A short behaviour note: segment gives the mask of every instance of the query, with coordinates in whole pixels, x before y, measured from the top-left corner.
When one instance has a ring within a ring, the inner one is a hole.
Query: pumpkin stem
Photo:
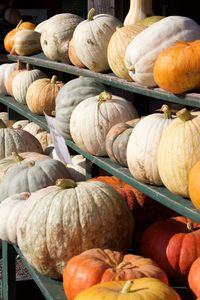
[[[101,102],[102,101],[112,100],[112,94],[106,91],[103,91],[103,92],[99,94],[99,99],[97,99]]]
[[[51,116],[56,117],[56,111],[55,110],[51,112]]]
[[[187,229],[192,232],[193,230],[193,225],[191,221],[188,221],[187,224]]]
[[[132,264],[130,262],[126,262],[122,261],[119,265],[117,265],[116,269],[118,270],[123,268],[126,267],[126,266]]]
[[[122,294],[125,294],[130,292],[132,284],[133,284],[133,281],[132,280],[128,280],[124,285],[121,291]]]
[[[50,82],[52,84],[56,84],[57,78],[57,76],[55,75],[53,75]]]
[[[170,119],[171,117],[171,112],[168,106],[169,105],[164,104],[163,106],[162,104],[161,110],[164,114],[164,118],[166,119]]]
[[[24,199],[25,200],[26,200],[30,197],[30,193],[29,192],[25,192],[23,193]]]
[[[25,159],[16,152],[12,152],[12,155],[15,161],[19,162],[24,160]]]
[[[77,185],[75,181],[71,179],[57,179],[56,182],[56,186],[60,187],[62,189],[75,188]]]
[[[20,28],[19,27],[23,21],[22,18],[17,25],[16,28]]]
[[[193,119],[195,116],[194,116],[185,108],[184,108],[180,110],[176,113],[176,115],[181,121],[186,122]]]
[[[6,124],[4,123],[2,119],[0,119],[0,129],[5,128],[7,128]]]
[[[26,70],[31,70],[32,68],[32,67],[28,62],[26,65]]]
[[[88,13],[87,17],[88,21],[92,21],[95,13],[95,9],[93,8],[91,8]]]

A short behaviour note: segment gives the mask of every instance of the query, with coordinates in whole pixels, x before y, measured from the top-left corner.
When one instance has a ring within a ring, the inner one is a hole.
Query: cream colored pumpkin
[[[84,100],[77,105],[73,111],[71,116],[70,123],[70,131],[72,138],[77,145],[83,150],[91,154],[99,156],[107,155],[105,144],[106,136],[111,127],[117,123],[124,122],[132,119],[138,116],[137,112],[135,108],[130,101],[115,95],[111,95],[110,93],[106,92],[102,92],[99,96],[95,96],[88,99]]]
[[[125,65],[129,72],[130,77],[136,82],[144,86],[152,87],[156,86],[153,76],[153,69],[154,63],[159,53],[163,50],[173,45],[177,40],[190,41],[197,39],[200,39],[200,32],[199,25],[193,20],[189,18],[181,16],[170,16],[164,18],[157,22],[153,24],[138,34],[132,42],[128,46],[126,50],[125,57]]]
[[[18,121],[17,121],[11,126],[15,129],[23,129],[26,125],[30,123],[30,121],[28,120],[20,120]]]
[[[157,113],[151,114],[141,119],[141,121],[137,123],[130,136],[128,141],[127,150],[127,161],[129,170],[135,179],[145,183],[158,185],[162,185],[162,181],[159,174],[158,169],[157,160],[158,148],[163,131],[165,130],[173,120],[169,109],[166,105],[162,108],[165,113]]]
[[[153,14],[152,4],[152,0],[130,0],[130,5],[128,13],[125,18],[124,23],[125,26],[132,24],[134,24],[143,19],[149,16],[152,16]]]
[[[34,29],[34,31],[35,31],[41,34],[42,32],[45,28],[47,23],[48,23],[48,19],[46,20],[45,20],[39,23]]]
[[[109,41],[112,35],[115,31],[117,26],[121,26],[122,22],[113,16],[106,14],[101,14],[94,16],[94,9],[91,9],[88,14],[88,18],[77,25],[74,31],[73,37],[74,47],[76,53],[81,62],[89,69],[96,72],[102,72],[108,70],[109,66],[107,56],[107,49]]]
[[[189,197],[188,190],[188,180],[189,172],[196,162],[200,160],[200,116],[195,113],[190,113],[185,108],[177,113],[178,118],[174,120],[170,126],[165,130],[162,136],[158,150],[158,167],[159,173],[164,185],[173,193],[180,195],[184,197]]]
[[[30,29],[23,29],[25,30],[21,30],[16,33],[14,41],[13,50],[17,55],[21,55],[23,56],[27,55],[27,56],[35,54],[41,52],[42,50],[40,42],[40,33]]]
[[[23,130],[24,130],[30,133],[35,136],[39,133],[44,131],[44,129],[42,128],[37,124],[33,122],[29,122],[26,126],[24,126]]]
[[[130,247],[134,224],[133,216],[121,195],[115,190],[107,184],[100,182],[81,182],[76,184],[72,181],[67,180],[56,183],[60,186],[51,186],[31,194],[20,216],[17,231],[17,238],[20,249],[27,260],[39,273],[55,278],[61,278],[64,267],[69,259],[73,256],[79,254],[87,249],[99,247],[100,248],[107,248],[120,251],[125,251]],[[65,182],[67,187],[65,189]]]
[[[41,36],[41,46],[44,53],[48,58],[54,61],[60,61],[65,63],[69,63],[68,51],[69,43],[72,37],[74,30],[79,23],[84,19],[74,14],[66,13],[62,13],[53,16],[46,21],[44,26],[41,31],[42,31]]]
[[[5,63],[1,65],[0,66],[0,94],[5,95],[7,95],[7,81],[9,76],[16,68],[17,64],[15,63]]]
[[[43,150],[44,152],[45,150],[48,146],[52,144],[52,138],[50,134],[51,133],[49,133],[46,131],[42,131],[38,133],[37,133],[35,137],[36,137],[42,146]]]

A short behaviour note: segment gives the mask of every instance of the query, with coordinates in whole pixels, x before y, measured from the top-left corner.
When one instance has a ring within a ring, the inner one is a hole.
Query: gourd
[[[17,242],[17,223],[26,200],[28,199],[30,195],[29,193],[25,192],[26,193],[22,193],[14,195],[10,197],[9,197],[2,202],[0,204],[0,239],[3,240],[7,241],[8,243],[12,243],[16,244]]]
[[[72,38],[69,43],[69,47],[68,52],[70,62],[74,65],[78,67],[83,68],[85,67],[83,63],[80,60],[77,55],[75,51],[74,46],[73,38]]]
[[[191,266],[194,261],[200,256],[200,246],[199,242],[200,236],[200,225],[184,217],[180,216],[159,221],[149,226],[145,231],[141,239],[140,243],[140,247],[141,255],[148,257],[157,262],[160,267],[165,271],[169,278],[173,279],[177,281],[187,281],[187,277]]]
[[[188,188],[188,178],[190,170],[200,159],[200,118],[199,114],[195,113],[191,113],[185,108],[177,112],[177,117],[169,126],[163,133],[160,142],[158,149],[158,167],[159,173],[163,183],[171,192],[185,197],[189,197]]]
[[[6,88],[7,92],[8,95],[13,96],[12,89],[12,83],[14,78],[18,73],[23,71],[26,70],[24,66],[24,64],[19,61],[17,61],[16,67],[14,71],[13,71],[8,75]]]
[[[72,37],[74,30],[79,23],[84,19],[74,14],[66,13],[62,13],[53,16],[46,21],[41,34],[41,46],[44,53],[50,60],[56,61],[60,61],[65,63],[69,63],[68,51],[69,43]]]
[[[77,55],[81,62],[89,69],[96,72],[102,72],[108,70],[109,66],[107,56],[107,49],[109,41],[117,26],[121,26],[122,24],[120,20],[111,15],[107,14],[101,14],[94,16],[95,10],[92,8],[88,13],[87,19],[81,22],[76,27],[74,31],[73,36],[74,48]]]
[[[188,280],[189,286],[190,288],[197,297],[200,297],[200,288],[199,284],[200,280],[200,257],[196,259],[191,266],[190,271],[189,269]]]
[[[194,166],[190,169],[189,173],[188,182],[188,190],[190,199],[195,207],[196,209],[200,210],[200,202],[199,193],[200,195],[199,176],[200,172],[199,171],[200,165],[200,161],[198,161],[198,162],[194,164]]]
[[[123,23],[125,26],[139,22],[140,20],[153,15],[152,2],[152,0],[130,0],[130,5],[128,13],[125,18]]]
[[[184,93],[191,90],[196,89],[200,87],[200,56],[199,52],[200,46],[200,40],[196,40],[192,42],[181,41],[174,43],[176,44],[162,51],[158,56],[156,60],[154,65],[153,72],[154,79],[157,85],[161,88],[169,92],[176,94]]]
[[[155,262],[150,259],[142,257],[137,255],[129,254],[124,255],[124,254],[116,251],[112,251],[108,249],[103,249],[97,248],[88,250],[87,250],[80,254],[71,258],[66,265],[64,269],[63,276],[63,285],[66,296],[68,300],[72,300],[82,291],[96,284],[104,282],[120,280],[133,280],[137,278],[150,277],[159,279],[168,285],[168,280],[166,274],[158,266]]]
[[[40,42],[40,33],[37,32],[31,29],[25,29],[18,31],[15,36],[13,47],[11,51],[11,54],[15,54],[23,56],[27,56],[35,54],[41,52],[42,50]]]
[[[127,159],[126,154],[127,150],[127,146],[129,138],[133,130],[136,125],[140,120],[140,118],[136,118],[136,119],[131,120],[124,123],[118,123],[113,126],[109,131],[106,136],[106,142],[105,147],[106,145],[106,151],[111,160],[123,166],[128,166],[127,163]]]
[[[14,129],[23,129],[26,125],[30,123],[30,121],[26,119],[22,120],[20,120],[15,122],[12,126]]]
[[[162,185],[162,181],[159,174],[157,162],[158,148],[161,138],[163,132],[169,125],[173,120],[169,107],[167,105],[163,105],[161,109],[162,113],[157,113],[151,114],[145,117],[136,125],[129,138],[127,146],[127,160],[128,168],[134,178],[140,181],[145,183],[158,185]]]
[[[104,85],[94,80],[93,78],[80,76],[79,78],[73,79],[69,81],[61,88],[56,97],[56,117],[55,121],[56,121],[55,125],[58,132],[60,134],[65,138],[71,138],[70,131],[70,119],[72,112],[77,105],[83,100],[99,94],[105,89]]]
[[[129,76],[136,82],[144,86],[151,87],[157,86],[153,76],[153,67],[156,59],[161,51],[171,46],[178,40],[182,40],[187,42],[195,40],[200,39],[200,35],[199,26],[195,21],[189,18],[181,16],[168,16],[153,24],[138,34],[128,46],[126,50],[125,57],[125,65],[129,72]]]
[[[124,281],[114,281],[102,283],[93,286],[83,291],[76,296],[74,300],[88,300],[92,299],[99,300],[105,300],[105,294],[107,299],[118,300],[144,300],[142,299],[151,300],[181,300],[181,299],[174,289],[168,286],[160,280],[153,278],[139,278],[134,280]]]
[[[15,64],[17,63],[5,63],[1,65],[0,66],[0,94],[5,95],[7,95],[7,83],[9,75],[15,70],[17,65]]]
[[[29,122],[26,126],[24,126],[23,130],[24,130],[30,133],[35,136],[39,133],[44,131],[44,129],[42,128],[37,124],[33,122]]]
[[[40,160],[25,162],[22,161],[21,163],[17,165],[12,167],[6,174],[0,184],[1,191],[0,196],[0,202],[10,196],[23,192],[28,192],[32,193],[33,192],[54,184],[58,178],[68,178],[70,177],[68,173],[67,169],[60,161],[51,159],[47,159],[45,160]]]
[[[46,78],[47,76],[45,73],[38,69],[31,69],[30,65],[27,65],[27,69],[22,72],[18,73],[14,78],[12,84],[12,89],[13,95],[16,101],[22,104],[26,104],[26,95],[28,88],[32,82],[38,79],[42,78]]]
[[[111,127],[117,123],[121,122],[125,122],[132,119],[137,117],[138,115],[136,110],[132,103],[121,97],[117,96],[107,92],[102,92],[99,96],[95,96],[85,100],[78,104],[71,114],[70,125],[70,131],[73,141],[83,150],[93,155],[99,156],[106,155],[105,140],[107,134]]]
[[[76,183],[71,180],[58,180],[56,186],[51,186],[31,194],[21,214],[17,230],[18,244],[23,254],[31,265],[40,273],[55,278],[61,278],[64,267],[71,257],[91,248],[108,248],[119,251],[124,251],[130,246],[134,225],[134,219],[120,194],[105,183],[95,182],[82,182]],[[32,250],[37,248],[37,252]],[[97,231],[99,233],[97,239]]]
[[[55,99],[59,91],[64,85],[62,82],[57,80],[57,76],[53,75],[51,79],[47,78],[43,78],[35,80],[35,81],[30,84],[27,90],[26,97],[26,101],[27,105],[31,112],[36,113],[34,114],[44,115],[44,112],[49,115],[51,115],[54,110],[55,112]]]

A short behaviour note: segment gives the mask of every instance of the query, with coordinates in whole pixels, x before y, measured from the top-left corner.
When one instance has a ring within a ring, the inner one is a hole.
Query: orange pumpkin
[[[155,262],[150,259],[146,258],[136,255],[131,254],[123,255],[121,252],[113,251],[106,249],[105,250],[98,248],[85,251],[79,255],[75,256],[70,259],[65,267],[63,274],[63,284],[64,290],[68,300],[73,300],[77,294],[86,289],[92,286],[101,282],[105,282],[119,280],[126,280],[145,277],[150,277],[159,279],[168,285],[168,280],[166,275],[163,270],[161,270]]]
[[[174,45],[160,52],[155,62],[153,71],[154,79],[157,85],[161,88],[167,91],[172,93],[177,94],[183,93],[200,87],[200,40],[196,40],[192,42],[178,42]]]
[[[188,280],[189,286],[190,288],[197,297],[200,297],[200,258],[199,256],[193,263],[190,269],[188,276]]]
[[[37,26],[36,25],[30,22],[22,22],[22,19],[15,28],[7,33],[4,39],[4,49],[5,47],[6,51],[11,52],[11,51],[13,47],[15,37],[16,33],[20,30],[26,29],[30,29],[35,30],[33,29]]]
[[[200,161],[198,161],[191,169],[189,173],[188,185],[189,193],[190,198],[193,204],[196,208],[200,210]]]

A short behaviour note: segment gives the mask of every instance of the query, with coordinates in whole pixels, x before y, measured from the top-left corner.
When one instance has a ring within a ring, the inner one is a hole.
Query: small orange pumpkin
[[[188,276],[188,280],[189,286],[190,288],[197,297],[200,297],[200,257],[193,262],[193,263],[190,269]]]

